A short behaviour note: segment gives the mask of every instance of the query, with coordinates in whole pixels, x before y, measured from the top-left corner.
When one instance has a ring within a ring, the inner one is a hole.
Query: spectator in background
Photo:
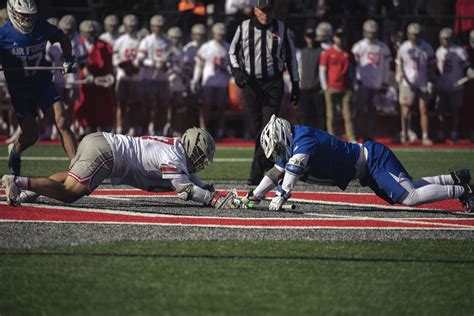
[[[88,52],[86,65],[80,69],[80,79],[84,81],[80,86],[80,93],[79,100],[75,103],[76,120],[84,130],[83,136],[96,131],[111,131],[114,120],[115,99],[114,88],[114,70],[112,62],[113,54],[113,50],[111,45],[99,39],[100,30],[101,28],[99,22],[90,20],[83,20],[80,25],[80,42]]]
[[[203,104],[200,110],[199,119],[199,127],[205,129],[209,129],[209,122],[213,106],[217,109],[217,115],[218,125],[217,138],[220,139],[224,137],[224,124],[225,122],[224,111],[228,103],[228,90],[230,75],[227,69],[229,65],[227,56],[229,49],[229,43],[224,41],[225,31],[225,27],[223,23],[217,23],[212,26],[213,39],[203,44],[197,53],[193,78],[191,86],[194,93],[202,89],[203,91]]]
[[[244,20],[248,19],[252,16],[253,12],[253,7],[255,4],[256,0],[226,0],[225,3],[226,25],[226,41],[230,42],[232,41],[232,37],[235,32],[237,28]]]
[[[149,135],[155,135],[158,125],[158,113],[164,113],[169,101],[169,91],[166,72],[166,64],[168,60],[168,52],[170,44],[169,40],[164,36],[162,28],[165,24],[165,18],[160,15],[156,15],[151,18],[149,23],[152,33],[140,41],[136,63],[141,69],[141,77],[143,81],[141,86],[145,112],[143,116],[149,121],[146,122]],[[158,132],[161,133],[161,128]]]
[[[434,71],[436,62],[434,51],[430,44],[421,39],[420,35],[421,31],[421,26],[417,23],[410,23],[407,28],[408,40],[401,45],[398,51],[396,61],[397,66],[396,73],[397,82],[399,82],[399,99],[401,107],[401,142],[406,144],[407,140],[408,120],[414,104],[418,103],[420,115],[420,122],[422,134],[422,145],[431,145],[432,141],[429,137],[428,103],[431,97],[433,87]]]
[[[388,48],[384,43],[377,39],[378,25],[376,21],[372,20],[366,20],[363,25],[363,34],[364,38],[353,45],[352,50],[356,63],[356,74],[357,86],[356,95],[357,101],[356,110],[357,132],[365,141],[373,139],[375,132],[377,111],[374,102],[374,97],[381,92],[385,93],[388,87],[389,70],[390,62],[392,58]]]
[[[316,35],[313,28],[310,28],[305,31],[305,37],[306,47],[298,51],[297,52],[297,56],[299,71],[301,78],[300,84],[301,96],[300,102],[303,113],[303,124],[309,126],[316,127],[325,131],[325,111],[324,98],[321,92],[321,87],[319,77],[319,66],[322,49],[320,46],[320,42],[317,42],[315,37]]]
[[[119,20],[117,16],[118,15],[109,15],[105,17],[104,22],[104,33],[101,34],[99,38],[100,40],[104,41],[109,44],[113,47],[113,46],[120,35],[118,31],[119,24]]]
[[[183,123],[175,120],[175,115],[178,110],[183,111],[187,103],[186,97],[188,96],[189,84],[192,77],[192,72],[185,67],[185,60],[182,48],[182,42],[183,34],[181,29],[177,27],[171,27],[167,32],[167,36],[170,42],[170,45],[168,51],[168,60],[166,64],[167,76],[170,93],[170,98],[167,107],[167,111],[166,115],[167,121],[163,129],[163,135],[168,137],[175,136],[179,136],[184,131],[185,127],[178,124]]]
[[[117,83],[116,87],[117,103],[115,121],[115,129],[117,134],[121,134],[125,132],[125,128],[129,128],[128,132],[132,137],[136,132],[134,125],[138,125],[137,118],[132,116],[135,112],[132,108],[133,104],[140,101],[140,82],[139,69],[133,64],[137,55],[139,45],[139,41],[137,33],[138,23],[138,18],[132,14],[128,14],[123,19],[123,23],[125,30],[125,34],[121,35],[116,41],[113,47],[113,64],[117,69]]]
[[[205,39],[205,35],[206,31],[204,24],[194,24],[191,30],[191,41],[186,44],[183,48],[183,51],[185,59],[186,66],[194,70],[195,63],[195,59],[197,52],[203,43]]]
[[[459,120],[460,110],[463,104],[463,86],[456,84],[458,80],[464,77],[469,66],[469,59],[466,51],[460,46],[454,45],[453,40],[453,30],[450,28],[443,28],[439,34],[440,47],[436,51],[437,70],[439,74],[436,82],[437,100],[437,112],[440,125],[438,132],[438,142],[445,142],[446,118],[446,114],[451,113],[451,140],[453,144],[457,143],[458,138]]]
[[[343,38],[344,34],[342,29],[338,29],[334,34],[332,38],[334,43],[332,47],[322,52],[320,62],[319,72],[321,87],[325,92],[326,110],[326,123],[328,134],[336,135],[334,128],[334,116],[336,102],[340,102],[342,106],[342,112],[345,124],[345,130],[348,141],[352,142],[356,142],[352,120],[351,102],[352,98],[351,79],[349,73],[351,58],[348,52],[344,50],[343,43]]]

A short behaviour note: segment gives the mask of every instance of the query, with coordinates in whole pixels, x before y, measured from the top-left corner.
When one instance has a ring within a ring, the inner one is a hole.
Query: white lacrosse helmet
[[[290,159],[290,154],[292,138],[291,125],[287,120],[280,118],[279,119],[276,115],[272,115],[271,119],[264,128],[261,135],[260,139],[261,145],[267,158],[274,157],[272,158],[276,161],[278,157],[284,155],[286,159]]]
[[[62,16],[58,23],[58,28],[60,29],[67,34],[70,34],[75,32],[77,24],[77,22],[76,18],[72,15],[68,15],[70,14]]]
[[[37,8],[34,0],[7,0],[7,11],[10,19],[15,29],[22,33],[27,34],[32,32],[36,22],[37,12]]]
[[[194,127],[185,131],[181,138],[181,142],[189,159],[193,169],[189,172],[199,172],[212,162],[214,157],[215,151],[215,145],[214,141],[212,137],[206,130],[199,128]]]

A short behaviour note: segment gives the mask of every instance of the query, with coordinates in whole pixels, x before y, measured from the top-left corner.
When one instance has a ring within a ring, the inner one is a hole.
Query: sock
[[[428,133],[423,133],[422,136],[423,139],[428,139]]]
[[[30,186],[30,179],[26,177],[17,176],[15,179],[15,184],[22,190],[29,190]]]
[[[459,185],[454,185],[452,186],[453,190],[453,198],[458,198],[462,195],[463,195],[465,191],[464,192],[464,187]]]
[[[440,176],[429,177],[425,177],[414,182],[415,188],[419,188],[429,184],[449,185],[453,185],[454,181],[451,175],[438,175]]]

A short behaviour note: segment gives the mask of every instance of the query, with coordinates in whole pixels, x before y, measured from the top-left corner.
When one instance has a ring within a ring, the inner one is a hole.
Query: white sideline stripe
[[[355,217],[339,215],[334,215],[333,220],[369,220],[383,222],[391,222],[409,224],[417,224],[445,226],[447,228],[429,228],[427,229],[440,230],[447,230],[451,229],[462,230],[474,230],[474,226],[459,224],[453,224],[424,221],[422,220],[430,220],[434,218],[415,218],[416,221],[412,220],[392,218],[360,217]],[[133,216],[154,217],[182,217],[192,219],[202,219],[202,216],[180,216],[164,214],[155,214],[135,212],[110,210],[96,210],[84,208],[78,208],[63,206],[34,205],[34,207],[52,209],[78,211],[96,213],[102,213]],[[204,218],[213,219],[238,220],[250,221],[253,220],[278,220],[282,221],[305,220],[326,220],[328,217],[316,218],[262,218],[222,217],[217,217],[207,216]],[[240,228],[244,227],[265,228],[282,228],[279,226],[250,226],[228,225],[213,225],[191,224],[177,224],[145,223],[139,223],[145,225],[149,224],[156,225],[183,226],[223,227],[231,227]],[[288,228],[302,229],[329,228],[325,226],[299,227],[289,226]],[[34,220],[31,222],[76,223],[84,223],[82,222],[46,221],[40,221]],[[26,222],[30,222],[30,220],[4,220],[0,219],[0,221]],[[401,229],[426,229],[424,228],[398,228]],[[109,222],[112,224],[123,224],[123,222]],[[380,229],[377,227],[363,227],[369,229]],[[86,223],[110,223],[108,222],[83,222]],[[327,214],[310,213],[312,214],[325,216]],[[6,205],[6,202],[0,202],[0,204]],[[385,229],[391,229],[393,228],[382,228]],[[124,223],[127,224],[134,224],[132,223]],[[396,226],[394,229],[398,229]]]
[[[228,225],[215,225],[193,224],[186,224],[154,223],[132,222],[105,222],[83,221],[58,221],[18,220],[4,220],[0,219],[0,222],[15,222],[22,223],[26,222],[37,223],[71,224],[96,224],[119,225],[131,225],[154,226],[164,226],[193,227],[225,228],[248,229],[260,229],[285,230],[289,229],[294,230],[314,230],[318,229],[325,230],[323,229],[334,230],[425,230],[429,231],[433,230],[440,231],[450,231],[454,230],[459,231],[474,231],[474,227],[466,228],[447,227],[445,228],[429,227],[354,227],[328,226],[295,227],[293,226],[250,226]]]
[[[53,161],[69,161],[69,158],[65,157],[49,156],[51,157],[43,156],[34,156],[36,157],[28,156],[24,156],[23,158],[22,156],[22,161],[42,161],[46,160]],[[217,162],[251,162],[253,158],[215,158],[214,161]],[[0,159],[5,161],[9,159],[9,157],[5,156],[1,156]]]
[[[91,194],[90,198],[101,199],[111,200],[124,201],[129,201],[133,200],[131,198],[124,195],[120,197],[114,196],[108,196],[104,195],[100,196],[92,196]]]

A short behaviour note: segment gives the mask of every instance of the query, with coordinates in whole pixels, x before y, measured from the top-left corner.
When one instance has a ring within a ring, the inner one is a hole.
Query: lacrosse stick
[[[246,205],[242,207],[249,209],[262,210],[268,210],[268,206],[261,205],[257,204],[255,204],[252,202],[251,202]],[[283,204],[280,210],[292,210],[296,209],[296,205],[294,204]]]
[[[73,83],[78,84],[88,84],[92,83],[98,86],[106,88],[111,87],[115,82],[115,77],[111,74],[107,74],[109,75],[94,77],[87,77],[81,80],[77,80]]]
[[[60,66],[24,66],[26,67],[7,68],[0,67],[0,71],[22,71],[26,70],[43,71],[62,70],[64,70],[64,67]]]

